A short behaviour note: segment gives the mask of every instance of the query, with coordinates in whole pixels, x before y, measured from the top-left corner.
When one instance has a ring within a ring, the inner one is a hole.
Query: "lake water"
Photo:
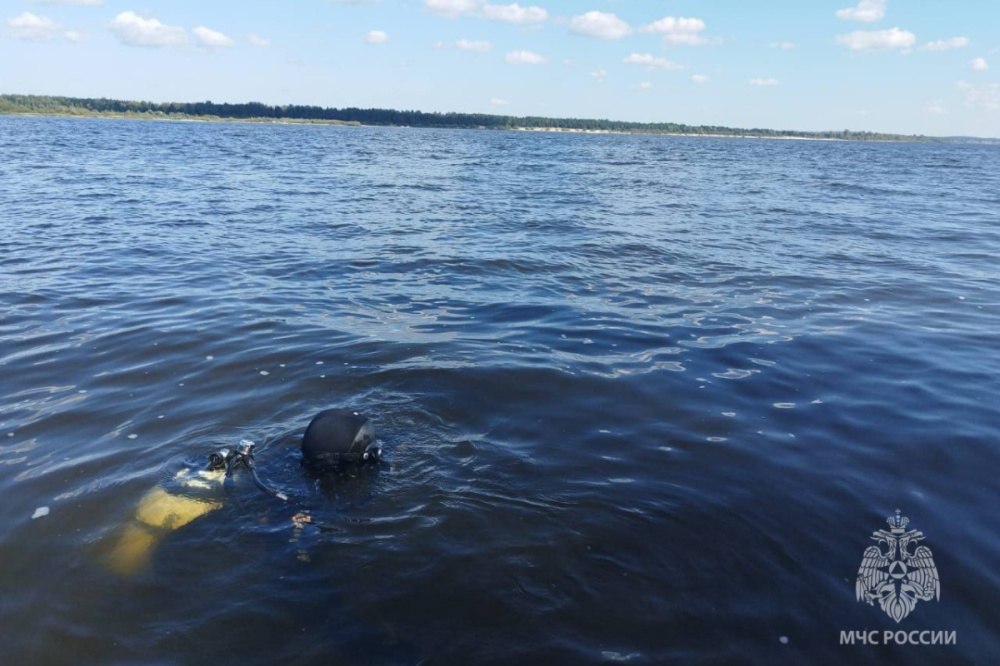
[[[984,146],[886,144],[1,117],[0,138],[0,634],[4,664],[99,664],[986,664],[1000,661],[1000,260],[1000,148]],[[116,546],[151,488],[167,488],[178,469],[242,438],[255,440],[261,476],[295,496],[288,505],[263,495],[241,474],[199,500],[216,509],[175,530],[157,533],[147,565],[122,575],[111,566]],[[940,600],[921,601],[901,623],[856,598],[855,578],[871,536],[898,507],[925,536],[940,577]],[[385,452],[383,469],[320,479],[305,475],[295,441],[316,411],[349,406],[373,418]],[[955,645],[840,645],[841,631],[955,631]],[[297,528],[290,519],[302,510],[316,522]]]

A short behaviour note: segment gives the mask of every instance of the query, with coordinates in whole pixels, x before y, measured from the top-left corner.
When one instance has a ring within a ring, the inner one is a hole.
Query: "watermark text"
[[[882,631],[874,630],[861,630],[857,631],[840,631],[840,645],[955,645],[957,641],[957,631],[939,631],[923,630],[901,631],[886,630]]]

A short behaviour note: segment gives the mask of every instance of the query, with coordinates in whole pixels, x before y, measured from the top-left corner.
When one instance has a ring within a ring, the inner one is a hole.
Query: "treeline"
[[[665,134],[692,134],[758,137],[789,137],[873,141],[929,141],[927,137],[852,131],[804,132],[758,128],[751,129],[671,123],[639,123],[598,119],[528,117],[467,113],[434,113],[385,109],[337,108],[303,105],[286,105],[276,106],[253,102],[233,104],[212,102],[162,103],[117,100],[104,98],[82,98],[24,95],[0,95],[0,113],[26,113],[76,115],[141,115],[147,117],[207,117],[223,119],[357,123],[367,125],[448,128],[505,129],[524,128],[528,129],[549,128],[582,131]]]

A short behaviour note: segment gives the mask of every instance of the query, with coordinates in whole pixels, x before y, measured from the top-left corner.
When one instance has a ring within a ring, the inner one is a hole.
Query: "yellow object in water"
[[[199,499],[170,493],[160,485],[151,490],[140,500],[133,520],[124,527],[108,559],[110,570],[122,575],[134,575],[148,567],[152,552],[159,540],[169,533],[222,506],[220,501]],[[216,483],[220,486],[224,479],[224,472],[199,472],[192,476],[190,470],[184,469],[175,476],[175,481],[180,481],[183,487],[208,488]]]

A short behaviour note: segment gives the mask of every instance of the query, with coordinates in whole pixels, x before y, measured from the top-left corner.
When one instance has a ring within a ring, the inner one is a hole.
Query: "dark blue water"
[[[0,639],[5,664],[589,664],[991,664],[1000,661],[1000,413],[1000,151],[993,147],[84,120],[3,117],[0,124]],[[147,566],[123,576],[108,566],[117,538],[136,521],[137,506],[188,461],[244,437],[257,441],[261,475],[296,496],[289,506],[266,497],[239,476],[207,499],[218,507],[179,529],[157,532]],[[921,601],[900,624],[855,597],[855,577],[871,536],[898,507],[925,536],[940,576],[940,600]],[[314,480],[298,467],[296,439],[314,413],[329,406],[360,409],[376,423],[388,463],[383,469]],[[842,630],[956,631],[955,645],[839,645]],[[296,529],[290,518],[304,509],[316,522]]]

